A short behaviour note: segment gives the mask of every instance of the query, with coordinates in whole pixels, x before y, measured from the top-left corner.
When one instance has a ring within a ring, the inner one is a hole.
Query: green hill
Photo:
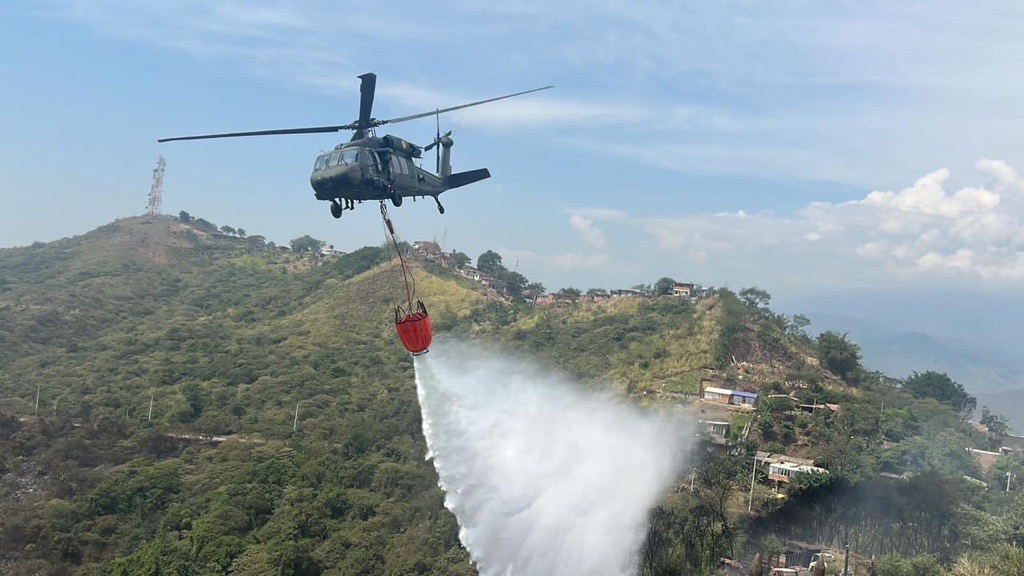
[[[0,574],[280,574],[453,575],[474,573],[428,462],[409,357],[395,337],[391,307],[405,297],[400,270],[388,249],[371,246],[336,258],[282,250],[258,236],[239,237],[201,220],[186,224],[170,218],[127,218],[74,238],[0,252]],[[668,296],[555,303],[542,309],[498,295],[430,260],[412,260],[418,296],[428,303],[436,330],[450,337],[488,339],[523,351],[595,387],[614,391],[633,400],[732,425],[724,438],[706,438],[691,477],[681,479],[653,515],[643,573],[708,573],[722,556],[750,556],[779,537],[837,545],[843,535],[871,532],[875,539],[858,541],[873,554],[933,554],[945,560],[1019,538],[1009,496],[992,489],[1007,472],[1024,474],[1024,460],[1015,456],[982,471],[965,449],[991,446],[997,438],[969,427],[949,401],[901,390],[897,382],[859,366],[856,346],[837,335],[815,340],[804,333],[802,320],[772,313],[762,290],[710,291],[698,301]],[[793,483],[774,496],[765,477],[748,498],[751,456],[758,450],[811,459],[831,472],[823,481]],[[699,401],[700,381],[761,395],[757,411]],[[952,518],[964,529],[956,535],[925,531]],[[987,482],[990,489],[971,492],[964,476]],[[841,407],[804,413],[798,404]],[[888,499],[884,510],[871,505],[871,498]]]

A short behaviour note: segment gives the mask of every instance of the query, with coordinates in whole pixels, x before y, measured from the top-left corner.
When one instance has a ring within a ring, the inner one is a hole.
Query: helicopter
[[[439,115],[444,113],[553,88],[547,86],[446,108],[390,119],[371,118],[376,82],[376,73],[360,74],[360,104],[358,120],[342,125],[211,134],[157,139],[160,143],[172,141],[270,135],[321,133],[354,130],[350,141],[337,145],[332,151],[323,153],[316,158],[310,180],[316,199],[330,202],[330,212],[334,218],[340,218],[344,211],[354,209],[355,203],[372,200],[390,200],[395,207],[402,206],[404,198],[433,197],[439,213],[444,214],[444,208],[439,199],[440,193],[491,177],[489,171],[485,168],[456,173],[451,172],[451,149],[454,144],[449,131],[441,135]],[[438,117],[436,139],[422,148],[395,135],[376,136],[376,127],[428,117]],[[436,149],[436,174],[422,168],[413,162],[432,149]]]

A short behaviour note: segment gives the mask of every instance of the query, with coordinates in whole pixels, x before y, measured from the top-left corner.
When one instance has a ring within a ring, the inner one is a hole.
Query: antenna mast
[[[151,190],[150,189],[147,211],[148,216],[159,216],[161,212],[162,197],[163,179],[166,163],[162,155],[158,157],[156,167],[153,171]]]

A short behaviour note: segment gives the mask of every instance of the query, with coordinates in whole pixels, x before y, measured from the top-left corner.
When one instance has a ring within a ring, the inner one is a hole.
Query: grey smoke
[[[460,538],[477,564],[481,576],[623,576],[632,573],[646,529],[647,516],[682,465],[692,428],[680,421],[648,413],[610,398],[583,391],[564,379],[548,374],[522,358],[513,358],[474,345],[446,342],[416,360],[416,379],[426,439],[446,497],[446,506],[454,512],[460,524]]]

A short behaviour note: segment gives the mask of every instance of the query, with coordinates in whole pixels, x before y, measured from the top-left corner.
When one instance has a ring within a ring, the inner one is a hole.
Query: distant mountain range
[[[1007,417],[1016,430],[1024,430],[1024,359],[1002,351],[992,349],[960,339],[937,337],[918,332],[898,333],[852,317],[822,313],[810,314],[813,322],[811,333],[832,330],[849,333],[849,338],[860,345],[865,366],[895,377],[907,377],[914,371],[921,372],[931,370],[945,373],[962,384],[969,392],[977,397],[979,406],[988,406],[995,412]]]

